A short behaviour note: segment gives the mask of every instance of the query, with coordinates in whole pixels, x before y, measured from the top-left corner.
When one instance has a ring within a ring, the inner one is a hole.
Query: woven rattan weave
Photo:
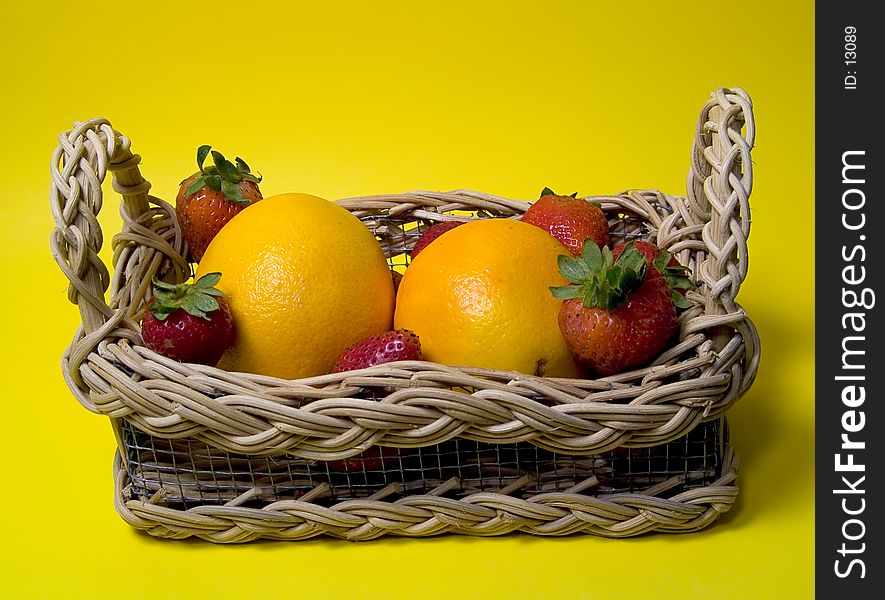
[[[759,362],[759,340],[753,324],[734,299],[746,274],[754,126],[750,98],[740,89],[719,89],[703,107],[693,145],[687,197],[670,196],[657,191],[632,191],[610,196],[594,196],[610,219],[614,238],[650,238],[692,269],[698,291],[688,293],[695,305],[683,313],[678,343],[645,368],[597,380],[550,379],[515,373],[421,362],[405,362],[293,381],[179,363],[152,352],[142,344],[136,319],[148,298],[151,276],[183,282],[191,273],[173,206],[150,195],[128,140],[101,118],[81,123],[62,135],[52,159],[51,203],[56,225],[51,240],[52,253],[71,283],[68,298],[79,307],[83,321],[62,361],[64,376],[75,397],[89,410],[111,417],[118,439],[116,506],[126,521],[157,536],[179,538],[193,535],[221,543],[261,538],[298,539],[326,534],[353,539],[370,539],[388,533],[421,537],[446,531],[491,536],[516,529],[549,536],[582,531],[620,537],[651,531],[691,531],[706,526],[732,505],[736,462],[728,446],[719,447],[716,473],[705,487],[688,487],[693,468],[642,489],[598,494],[600,481],[594,474],[561,490],[514,496],[527,485],[503,482],[495,491],[476,490],[461,479],[411,493],[400,482],[332,506],[320,499],[336,498],[329,481],[316,481],[311,490],[291,488],[290,496],[256,505],[267,491],[261,483],[221,503],[180,503],[161,485],[153,492],[133,479],[133,447],[145,439],[182,441],[232,456],[286,458],[304,463],[346,459],[376,446],[421,449],[462,441],[490,446],[521,444],[566,457],[595,456],[621,448],[645,448],[681,439],[703,422],[716,422],[752,383]],[[406,252],[429,223],[449,219],[518,217],[530,204],[471,191],[419,192],[338,200],[377,235],[393,268],[407,265]],[[96,216],[102,205],[101,183],[111,170],[115,190],[122,195],[123,231],[113,237],[113,276],[97,256],[104,240]],[[668,499],[659,496],[677,485],[686,489]]]

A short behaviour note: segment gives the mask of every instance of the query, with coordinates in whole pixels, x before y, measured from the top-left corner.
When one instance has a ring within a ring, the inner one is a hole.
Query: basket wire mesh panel
[[[425,494],[452,480],[449,492],[455,498],[473,493],[506,489],[521,497],[582,487],[584,493],[595,495],[640,492],[675,478],[680,481],[667,491],[673,493],[708,485],[721,475],[721,454],[725,433],[721,419],[702,424],[682,438],[663,445],[629,449],[623,448],[593,456],[573,456],[551,452],[527,443],[496,445],[457,438],[440,444],[415,449],[375,448],[353,458],[336,461],[311,461],[288,455],[258,457],[224,452],[196,440],[173,440],[150,437],[125,421],[121,423],[121,437],[126,450],[126,463],[133,497],[152,498],[161,492],[165,505],[186,509],[205,504],[223,505],[248,493],[251,499],[242,505],[259,507],[278,500],[295,499],[321,486],[324,496],[314,502],[330,504],[351,499],[368,498],[394,483],[399,494]]]

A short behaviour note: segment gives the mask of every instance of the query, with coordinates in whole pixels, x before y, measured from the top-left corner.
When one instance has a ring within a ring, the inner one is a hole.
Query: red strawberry
[[[685,276],[689,269],[681,265],[674,256],[668,252],[659,248],[651,242],[636,240],[631,243],[645,258],[648,269],[647,274],[660,274],[666,278],[673,292],[673,300],[678,310],[688,308],[692,306],[691,302],[685,299],[685,290],[694,288],[694,284]],[[617,259],[626,247],[627,243],[623,241],[612,250],[613,259]]]
[[[198,263],[209,244],[221,228],[235,215],[248,205],[262,199],[258,184],[262,179],[252,174],[247,164],[240,158],[236,157],[236,165],[225,159],[221,152],[211,151],[215,165],[204,168],[203,163],[212,149],[208,144],[198,147],[197,162],[200,170],[182,182],[176,201],[176,213],[189,249],[190,257]]]
[[[521,218],[522,221],[533,224],[547,231],[569,250],[575,257],[581,253],[586,239],[591,238],[600,248],[608,246],[610,238],[608,221],[601,208],[585,200],[570,196],[557,195],[548,188],[544,188],[539,200],[534,203]]]
[[[359,454],[349,458],[341,460],[328,461],[328,468],[333,471],[357,472],[368,471],[377,471],[382,469],[383,465],[387,464],[399,457],[398,451],[394,448],[374,446]]]
[[[444,221],[431,226],[418,240],[411,251],[410,258],[413,260],[424,248],[443,234],[452,229],[464,223],[457,221]]]
[[[364,368],[378,364],[402,360],[421,360],[420,342],[418,336],[409,330],[400,329],[365,339],[350,347],[339,356],[335,363],[334,372],[340,372]],[[358,455],[342,460],[328,461],[329,469],[335,471],[358,472],[381,469],[383,465],[400,456],[396,449],[384,447],[372,447]]]
[[[601,251],[594,245],[586,244],[580,257],[561,256],[559,262],[560,270],[564,277],[577,285],[550,288],[555,296],[565,300],[559,313],[559,326],[568,345],[580,360],[602,376],[609,376],[647,363],[664,349],[678,329],[672,291],[665,276],[649,275],[646,259],[631,243],[627,245],[616,260],[608,247]]]
[[[170,284],[154,279],[154,296],[142,321],[142,337],[146,346],[163,355],[180,361],[214,366],[236,339],[232,315],[222,292],[214,287],[220,279],[221,273],[211,273],[203,276],[193,284]]]
[[[337,358],[333,372],[340,372],[370,367],[379,364],[403,360],[421,360],[420,342],[418,336],[412,331],[405,329],[399,329],[365,339],[348,348]]]

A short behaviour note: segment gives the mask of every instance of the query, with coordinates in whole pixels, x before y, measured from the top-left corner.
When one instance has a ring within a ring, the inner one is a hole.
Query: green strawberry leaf
[[[190,304],[186,304],[182,306],[182,309],[192,316],[206,320],[210,320],[207,314],[198,308]]]
[[[243,175],[251,174],[250,173],[251,170],[246,162],[240,157],[236,157],[236,163],[238,171]]]
[[[581,260],[585,263],[589,273],[595,273],[601,271],[606,265],[604,255],[597,244],[589,238],[586,238],[581,257]],[[609,260],[608,265],[612,264]]]
[[[613,265],[614,261],[614,257],[612,252],[609,247],[605,247],[601,249],[601,253],[603,258],[603,263],[605,266],[609,266]]]
[[[687,290],[694,289],[694,284],[689,280],[685,278],[675,278],[669,281],[670,287],[673,289],[680,289]]]
[[[555,192],[548,187],[544,187],[540,194],[539,199],[545,196],[550,195],[556,195]]]
[[[201,313],[200,315],[194,315],[206,317],[206,313],[218,310],[219,304],[215,298],[211,296],[203,294],[192,294],[184,304],[183,308],[192,314],[195,314],[188,309],[195,309]]]
[[[627,269],[624,270],[621,284],[623,288],[632,290],[639,287],[644,280],[646,271],[644,268],[638,271],[635,271]]]
[[[685,309],[693,307],[693,302],[677,291],[673,291],[672,296],[673,302],[677,309]]]
[[[193,180],[186,189],[185,194],[188,197],[196,193],[200,189],[206,185],[206,176],[202,175]]]
[[[222,179],[221,184],[221,191],[228,200],[236,204],[244,206],[248,205],[249,201],[245,199],[238,184],[230,181],[226,179]]]
[[[159,299],[155,299],[154,301],[149,304],[148,309],[153,312],[155,316],[161,320],[165,319],[165,317],[169,314],[167,311],[167,307],[164,306]],[[162,312],[163,314],[162,318],[158,317]]]
[[[655,258],[654,263],[655,267],[663,274],[667,281],[669,286],[673,292],[673,301],[677,309],[681,309],[690,308],[692,305],[691,301],[687,300],[684,295],[676,290],[691,290],[695,289],[695,284],[690,280],[691,269],[680,264],[668,265],[672,259],[672,254],[662,249]]]
[[[625,247],[619,256],[617,262],[625,271],[630,270],[639,273],[640,271],[644,277],[646,266],[646,261],[642,254],[641,254],[630,241]]]
[[[577,198],[578,192],[575,192],[569,195],[569,196],[573,198]]]
[[[206,186],[215,191],[221,191],[221,186],[222,180],[221,175],[215,174],[205,176],[204,180]]]
[[[178,296],[178,292],[174,291],[167,290],[163,290],[156,288],[154,295],[158,301],[165,301],[172,302],[177,300]]]
[[[578,286],[551,286],[549,289],[554,297],[565,300],[565,299],[569,299],[581,297],[581,288]]]
[[[173,290],[177,288],[177,284],[170,284],[161,280],[154,276],[152,279],[152,284],[156,287],[166,290]]]
[[[203,171],[203,164],[208,156],[211,149],[211,145],[200,145],[197,150],[197,163],[200,171]]]
[[[235,165],[225,159],[221,153],[216,151],[212,151],[213,160],[218,171],[224,180],[235,183],[237,183],[242,180],[241,174]]]
[[[203,293],[211,296],[227,298],[229,296],[222,291],[216,288],[203,289]]]
[[[218,284],[220,280],[221,276],[221,272],[213,272],[202,276],[197,280],[195,281],[194,285],[199,288],[211,288]]]
[[[575,258],[565,255],[560,255],[557,260],[560,273],[569,281],[573,283],[579,283],[589,276],[590,270],[586,263]]]
[[[618,283],[624,278],[625,274],[623,268],[618,265],[613,265],[611,268],[604,272],[604,282],[612,289],[618,288]]]
[[[654,265],[657,269],[662,274],[666,272],[668,268],[668,264],[673,256],[667,251],[661,249],[655,257],[654,261]]]

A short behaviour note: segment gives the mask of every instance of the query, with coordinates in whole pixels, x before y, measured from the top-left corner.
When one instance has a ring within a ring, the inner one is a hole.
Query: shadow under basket
[[[651,531],[694,531],[706,526],[730,509],[738,492],[734,484],[738,463],[730,447],[725,419],[703,423],[678,440],[656,446],[629,449],[621,448],[594,456],[573,456],[547,451],[528,443],[498,445],[459,439],[416,449],[379,448],[341,461],[312,461],[288,455],[258,457],[224,452],[200,441],[157,439],[123,421],[119,431],[127,461],[117,461],[118,500],[123,502],[121,514],[135,525],[151,522],[151,534],[178,538],[192,535],[213,541],[240,542],[260,538],[287,540],[304,539],[323,534],[350,540],[370,540],[384,535],[425,536],[446,533],[493,536],[517,530],[539,535],[559,536],[582,532],[612,537],[627,537]]]

